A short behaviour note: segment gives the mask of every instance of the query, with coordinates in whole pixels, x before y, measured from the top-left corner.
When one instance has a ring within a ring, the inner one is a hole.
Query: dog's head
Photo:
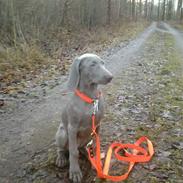
[[[104,84],[104,85],[108,83],[112,80],[113,77],[111,73],[106,69],[104,65],[104,61],[101,58],[94,54],[84,54],[74,60],[73,65],[72,63],[69,79],[68,84],[68,88],[71,90],[73,90],[77,88],[79,84],[80,80],[81,80],[89,85],[94,84]]]

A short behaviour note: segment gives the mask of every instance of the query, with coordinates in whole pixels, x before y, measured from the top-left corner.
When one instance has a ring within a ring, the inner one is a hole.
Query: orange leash
[[[136,163],[142,162],[146,162],[150,161],[154,153],[154,150],[152,142],[146,137],[144,136],[140,137],[134,144],[132,144],[112,143],[108,149],[104,163],[104,166],[101,160],[100,142],[100,138],[96,131],[95,119],[95,115],[98,109],[98,99],[94,100],[82,93],[78,90],[76,90],[75,94],[79,96],[80,98],[86,102],[91,104],[92,102],[94,105],[94,109],[92,115],[92,136],[94,140],[95,138],[96,144],[96,151],[94,154],[93,149],[94,149],[93,144],[91,144],[87,145],[86,150],[87,150],[89,159],[92,165],[96,170],[97,171],[97,175],[99,178],[108,179],[115,182],[121,181],[127,179],[135,164]],[[113,152],[117,160],[122,161],[129,162],[129,164],[128,171],[124,174],[119,176],[115,176],[109,175],[109,171],[111,159]],[[147,143],[147,149],[145,149],[140,145],[145,142]],[[123,156],[119,154],[121,150],[125,150],[125,155]],[[132,153],[128,153],[127,149],[132,149]]]
[[[96,133],[95,128],[95,115],[92,115],[92,126],[92,130],[96,143],[96,153],[94,156],[93,147],[87,147],[88,156],[91,163],[96,170],[99,178],[103,178],[108,179],[115,182],[120,181],[127,179],[128,176],[135,164],[135,163],[140,162],[146,162],[150,161],[154,153],[154,151],[152,143],[148,138],[144,136],[140,138],[133,144],[132,144],[112,143],[109,148],[107,152],[105,161],[104,166],[103,166],[100,155],[101,155],[100,150],[100,138],[98,134]],[[111,158],[113,151],[115,156],[117,160],[124,161],[129,163],[128,171],[124,174],[120,176],[113,176],[109,175],[109,171]],[[148,150],[144,149],[140,145],[146,141]],[[125,156],[120,155],[119,153],[122,149],[125,151]],[[132,153],[126,152],[127,147],[129,149],[133,149]]]

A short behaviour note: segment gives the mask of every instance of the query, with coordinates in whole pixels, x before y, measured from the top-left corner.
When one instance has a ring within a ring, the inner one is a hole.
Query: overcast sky
[[[154,0],[155,4],[158,4],[158,1],[160,0]],[[175,1],[175,8],[177,5],[177,0],[173,0]]]

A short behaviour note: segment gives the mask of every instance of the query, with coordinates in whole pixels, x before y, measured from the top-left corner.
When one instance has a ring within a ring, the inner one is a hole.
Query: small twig
[[[41,150],[34,152],[34,154],[30,157],[32,158],[41,153],[48,149],[48,147],[50,147],[55,144],[55,140],[52,140],[49,144],[45,145]]]
[[[26,101],[26,99],[21,99],[9,98],[0,98],[1,101]]]

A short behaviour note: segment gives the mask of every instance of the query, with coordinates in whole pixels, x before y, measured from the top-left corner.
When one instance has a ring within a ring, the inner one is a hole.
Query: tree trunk
[[[171,20],[172,16],[173,8],[173,4],[172,0],[170,0],[168,1],[167,14],[167,19],[170,20]]]
[[[181,8],[181,13],[180,20],[182,23],[183,17],[183,8]]]
[[[107,24],[110,25],[111,23],[111,0],[108,0],[107,9]]]
[[[67,23],[68,24],[67,20],[68,22],[68,12],[69,0],[65,0],[63,10],[62,19],[61,24],[64,25]]]
[[[132,0],[132,17],[134,21],[135,18],[135,0]]]
[[[148,12],[147,10],[149,9],[147,9],[148,1],[149,0],[145,0],[144,10],[144,14],[145,18],[147,18]]]
[[[13,32],[12,30],[13,34],[13,40],[14,46],[16,49],[17,43],[17,35],[16,22],[16,18],[14,10],[14,1],[12,1],[14,0],[10,1],[11,5],[11,12],[12,20],[12,24]]]
[[[159,0],[158,3],[158,22],[160,19],[160,11],[161,1]]]
[[[140,0],[139,5],[139,14],[141,18],[142,12],[142,0]]]
[[[123,0],[123,16],[125,19],[126,20],[128,16],[128,1],[127,0]]]
[[[150,15],[150,19],[153,19],[153,15],[154,7],[154,0],[152,0],[151,3]]]
[[[164,0],[163,2],[163,6],[162,9],[163,7],[162,12],[162,21],[166,20],[165,19],[165,15],[166,5],[166,0]]]
[[[177,19],[181,19],[181,12],[183,0],[178,0],[177,9]]]
[[[125,3],[124,0],[120,0],[120,4],[119,13],[119,18],[122,19],[123,18],[124,10]]]

